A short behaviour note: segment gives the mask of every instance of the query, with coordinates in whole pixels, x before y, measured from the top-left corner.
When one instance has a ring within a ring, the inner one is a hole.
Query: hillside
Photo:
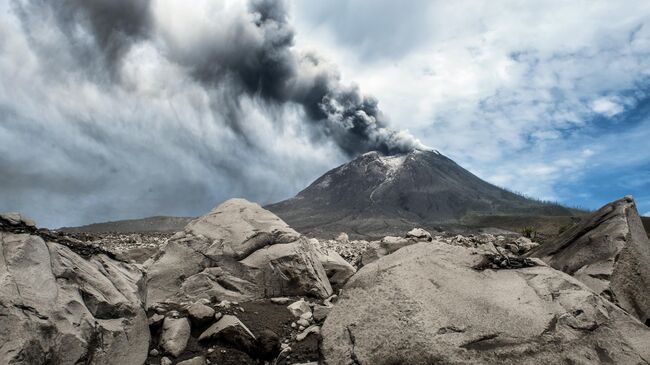
[[[463,218],[471,216],[498,216],[502,215],[533,216],[571,216],[575,214],[569,209],[559,205],[535,201],[500,188],[484,181],[436,151],[415,150],[410,153],[388,156],[375,152],[367,153],[326,173],[294,197],[266,207],[299,231],[319,236],[330,236],[342,231],[361,236],[377,236],[401,231],[417,226],[433,229],[440,227],[451,229],[463,224]]]
[[[195,218],[189,217],[155,216],[147,218],[115,221],[91,224],[77,227],[63,227],[58,230],[69,232],[100,233],[106,232],[123,233],[169,232],[174,232],[182,230],[188,222]]]

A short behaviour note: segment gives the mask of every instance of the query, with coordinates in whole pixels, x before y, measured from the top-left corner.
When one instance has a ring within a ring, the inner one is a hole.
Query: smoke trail
[[[188,31],[178,32],[170,24],[184,19],[162,19],[154,8],[160,9],[171,4],[161,0],[66,0],[48,2],[64,31],[74,42],[79,43],[79,36],[74,30],[80,25],[94,38],[96,47],[109,71],[114,75],[119,69],[122,58],[133,44],[147,39],[155,44],[170,61],[183,66],[189,76],[202,85],[208,92],[213,89],[228,90],[231,95],[223,96],[213,111],[226,117],[228,127],[244,141],[248,141],[238,110],[240,96],[246,95],[258,98],[269,105],[281,107],[293,102],[303,107],[312,134],[332,139],[348,157],[371,150],[392,154],[423,147],[420,142],[407,132],[390,129],[387,120],[380,110],[376,99],[362,94],[357,87],[342,84],[337,70],[315,54],[298,52],[294,47],[294,31],[289,23],[286,3],[281,0],[251,0],[246,9],[215,20],[204,29],[204,34],[190,36]],[[42,4],[42,0],[31,0],[31,5]],[[83,49],[83,56],[88,57],[89,49]],[[196,6],[194,2],[182,6]]]

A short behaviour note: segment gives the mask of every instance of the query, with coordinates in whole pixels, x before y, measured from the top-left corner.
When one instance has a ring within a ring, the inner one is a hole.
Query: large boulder
[[[570,276],[544,265],[520,269],[482,270],[485,257],[477,250],[434,242],[417,244],[403,248],[360,269],[348,282],[338,303],[333,307],[322,328],[322,352],[325,364],[373,364],[377,365],[400,364],[579,364],[645,364],[650,357],[650,330],[636,319],[590,290],[584,284]]]
[[[634,200],[629,196],[604,206],[561,235],[554,241],[531,251],[530,255],[541,258],[551,266],[574,276],[596,292],[604,295],[642,321],[650,324],[650,243],[636,208]]]
[[[189,223],[184,232],[179,232],[162,248],[160,253],[150,265],[148,273],[148,304],[152,306],[167,301],[195,300],[200,298],[235,301],[287,295],[309,295],[323,298],[331,295],[332,290],[322,265],[319,261],[317,253],[307,240],[292,229],[276,216],[257,205],[242,199],[231,199],[218,206],[208,214]]]
[[[43,230],[36,230],[32,222],[23,220],[18,222],[0,216],[0,329],[0,364],[143,364],[147,356],[150,335],[146,315],[143,307],[144,293],[144,281],[142,272],[137,267],[113,260],[102,253],[86,258],[64,244],[44,240],[41,236],[51,234]],[[84,254],[93,250],[79,251]]]
[[[357,270],[349,263],[342,258],[340,254],[333,250],[325,248],[318,248],[316,251],[318,259],[324,268],[330,284],[342,286]],[[312,239],[310,242],[314,241],[316,239]]]

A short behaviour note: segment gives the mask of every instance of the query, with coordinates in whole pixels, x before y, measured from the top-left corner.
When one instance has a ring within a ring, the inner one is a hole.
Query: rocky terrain
[[[97,223],[76,227],[63,227],[58,230],[68,233],[120,233],[124,234],[135,233],[174,233],[183,229],[187,223],[195,218],[189,217],[156,216],[146,218]]]
[[[650,329],[648,325],[648,273],[650,269],[650,244],[632,198],[627,197],[604,206],[556,238],[542,244],[516,233],[480,234],[432,233],[415,227],[399,235],[373,240],[355,240],[341,232],[334,240],[302,236],[274,214],[244,199],[231,199],[173,234],[71,234],[38,229],[33,222],[17,214],[0,215],[0,322],[5,330],[1,334],[0,363],[15,364],[338,364],[528,364],[551,363],[607,364],[644,364],[650,360]],[[128,257],[134,250],[148,248],[139,265]]]

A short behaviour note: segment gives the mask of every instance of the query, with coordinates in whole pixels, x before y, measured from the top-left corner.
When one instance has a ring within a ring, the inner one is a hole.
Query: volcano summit
[[[457,224],[467,217],[493,215],[523,215],[572,216],[571,210],[562,206],[533,200],[500,188],[482,180],[437,151],[416,149],[408,153],[387,156],[377,152],[368,152],[349,162],[327,172],[294,197],[267,207],[296,229],[304,233],[321,234],[325,235],[345,231],[355,234],[364,235],[380,232],[390,232],[415,226],[433,227],[439,225]]]

